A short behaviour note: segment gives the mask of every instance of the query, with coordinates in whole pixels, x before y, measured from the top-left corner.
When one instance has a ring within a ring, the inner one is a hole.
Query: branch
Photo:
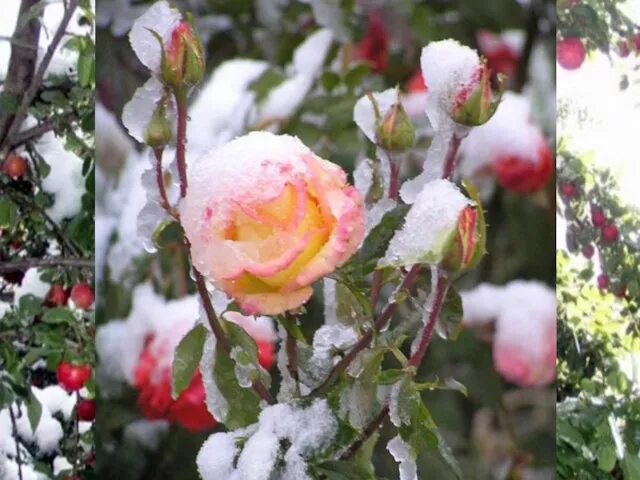
[[[18,476],[19,480],[23,480],[21,455],[20,450],[20,446],[18,434],[17,424],[15,416],[12,405],[10,405],[9,410],[12,426],[12,431],[16,446],[16,460],[18,467]]]
[[[28,142],[38,138],[44,134],[54,129],[59,122],[66,122],[71,123],[78,119],[76,112],[69,112],[71,113],[53,118],[49,118],[40,123],[40,124],[28,129],[16,133],[11,139],[9,149],[12,150]]]
[[[13,136],[17,134],[27,113],[29,107],[37,96],[39,87],[42,82],[47,69],[58,46],[66,32],[67,27],[78,4],[78,0],[69,0],[60,24],[28,88],[22,97],[22,100],[8,132],[3,141],[3,146],[12,142]],[[23,0],[27,2],[33,0]]]
[[[8,262],[0,262],[0,273],[3,273],[19,271],[25,271],[31,268],[48,268],[61,266],[83,268],[94,268],[94,261],[89,259],[65,258],[50,258],[46,259],[34,258]]]
[[[353,456],[367,439],[372,435],[383,422],[389,413],[389,404],[387,401],[376,417],[373,418],[358,435],[338,456],[338,460],[346,460]]]
[[[27,88],[32,82],[36,68],[38,47],[41,29],[39,16],[32,18],[22,26],[18,28],[22,19],[38,4],[40,0],[22,0],[11,46],[11,55],[7,73],[0,99],[12,100],[22,98]],[[4,144],[15,116],[14,112],[0,109],[0,145]]]
[[[374,332],[380,332],[387,324],[397,309],[399,303],[394,300],[400,291],[408,290],[413,284],[417,278],[422,268],[419,264],[413,266],[410,271],[406,274],[398,288],[385,308],[374,324],[374,328],[366,332],[349,352],[334,367],[324,382],[310,393],[309,396],[316,396],[321,395],[327,392],[339,377],[341,373],[345,371],[349,364],[354,360],[358,353],[368,347],[372,339]]]

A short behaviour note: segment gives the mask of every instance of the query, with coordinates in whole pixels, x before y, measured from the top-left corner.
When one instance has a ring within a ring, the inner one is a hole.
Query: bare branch
[[[48,258],[44,259],[38,258],[29,258],[31,259],[26,259],[4,262],[0,262],[0,273],[3,273],[19,271],[25,271],[31,268],[53,267],[62,266],[69,267],[94,268],[94,261],[90,259],[66,258]]]

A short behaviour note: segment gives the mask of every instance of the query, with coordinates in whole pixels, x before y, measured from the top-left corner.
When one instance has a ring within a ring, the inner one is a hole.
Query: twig
[[[94,268],[94,260],[89,259],[69,258],[49,258],[45,259],[37,258],[31,258],[8,262],[0,262],[0,273],[20,271],[25,271],[31,268],[44,268],[61,266],[85,268]]]
[[[342,460],[346,460],[353,456],[359,449],[378,428],[383,423],[389,412],[389,404],[387,401],[380,411],[365,427],[352,442],[339,453],[338,459]]]
[[[422,337],[418,347],[415,353],[408,361],[407,366],[418,367],[422,360],[429,344],[436,324],[444,302],[449,285],[448,279],[444,270],[438,268],[435,296],[433,305],[429,313],[428,321],[422,333]]]
[[[9,410],[12,426],[12,431],[16,446],[16,459],[18,467],[18,476],[19,480],[23,480],[21,455],[19,439],[18,438],[18,432],[16,419],[13,410],[13,405],[9,405]]]
[[[287,331],[286,342],[285,348],[288,360],[287,368],[291,376],[296,384],[296,389],[299,393],[299,386],[298,363],[298,355],[296,338]]]
[[[29,107],[37,95],[39,86],[42,82],[47,69],[57,48],[65,33],[68,25],[78,4],[78,0],[69,0],[62,19],[56,32],[33,78],[29,87],[22,98],[21,103],[16,113],[5,139],[5,144],[11,144],[13,136],[18,132],[27,113]]]
[[[33,140],[54,129],[56,125],[61,122],[66,122],[70,123],[78,119],[76,112],[69,112],[71,113],[53,118],[49,118],[37,125],[33,127],[16,133],[11,139],[9,149],[12,150],[28,142]]]
[[[445,160],[442,178],[449,180],[453,179],[453,175],[455,170],[457,157],[462,138],[454,132],[451,137],[449,147],[446,155]]]
[[[398,288],[385,308],[374,324],[374,328],[366,332],[349,352],[335,365],[330,373],[323,383],[311,392],[308,396],[316,396],[321,395],[327,392],[339,377],[341,373],[345,371],[348,366],[355,358],[359,352],[368,347],[373,337],[374,332],[380,332],[386,325],[397,309],[398,305],[396,298],[397,294],[410,288],[417,278],[422,268],[419,264],[413,266],[404,278]]]

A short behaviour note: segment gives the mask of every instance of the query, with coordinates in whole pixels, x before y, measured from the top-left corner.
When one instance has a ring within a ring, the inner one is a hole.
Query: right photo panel
[[[640,1],[558,0],[557,73],[557,181],[558,185],[557,246],[558,354],[557,373],[557,479],[619,479],[632,480],[640,478],[640,314],[640,191],[637,185],[640,174],[638,158],[640,112]]]

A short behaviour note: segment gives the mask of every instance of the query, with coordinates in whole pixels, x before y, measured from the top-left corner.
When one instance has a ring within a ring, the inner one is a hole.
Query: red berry
[[[86,421],[93,421],[95,418],[96,408],[94,400],[86,399],[81,399],[77,405],[77,415],[79,420]]]
[[[593,256],[595,252],[593,245],[585,245],[582,250],[583,255],[588,259],[591,259]]]
[[[93,292],[90,287],[86,282],[76,284],[72,287],[70,295],[72,300],[77,307],[84,310],[89,308],[94,302],[94,296]]]
[[[581,67],[586,57],[586,50],[580,38],[576,37],[567,37],[557,42],[556,49],[557,60],[560,65],[567,70],[575,70]]]
[[[46,302],[47,306],[53,307],[57,307],[61,306],[66,305],[68,297],[67,293],[63,286],[59,284],[53,284],[46,298]]]
[[[597,278],[597,283],[599,288],[604,290],[608,288],[609,282],[608,276],[605,274],[600,274]]]
[[[560,191],[561,195],[567,198],[574,198],[577,193],[577,187],[572,183],[568,182],[561,185]]]
[[[591,217],[593,225],[597,227],[601,227],[605,225],[606,221],[606,218],[603,212],[600,208],[596,206],[592,206],[591,211]]]
[[[6,175],[14,179],[21,177],[25,174],[27,167],[27,161],[24,157],[11,153],[7,157],[2,166],[2,172]]]
[[[90,365],[75,365],[65,361],[61,361],[56,370],[56,376],[59,383],[64,389],[71,392],[80,390],[90,378],[92,374],[92,370]]]
[[[618,232],[619,234],[617,227],[613,224],[609,224],[605,226],[604,226],[602,230],[602,236],[604,240],[610,243],[616,241],[618,237]]]

